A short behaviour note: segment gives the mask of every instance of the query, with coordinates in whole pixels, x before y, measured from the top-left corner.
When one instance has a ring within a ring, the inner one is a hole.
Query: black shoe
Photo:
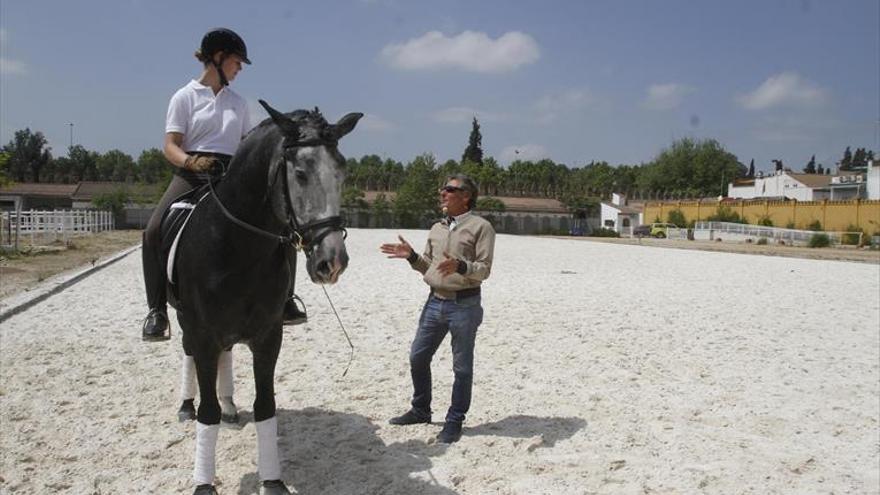
[[[305,309],[300,310],[296,302],[298,299],[302,304],[302,300],[298,296],[294,295],[285,302],[283,317],[283,325],[298,325],[307,322],[308,318]]]
[[[263,487],[262,494],[267,495],[290,495],[290,492],[281,480],[269,480],[261,482]]]
[[[449,444],[457,442],[461,438],[462,432],[462,423],[458,422],[451,422],[447,421],[439,434],[438,433],[437,440],[441,443]]]
[[[151,309],[144,322],[142,330],[142,339],[145,341],[165,341],[170,339],[170,332],[166,333],[166,331],[169,327],[169,323],[167,315],[164,310],[154,308]]]
[[[213,485],[207,484],[203,484],[197,486],[193,494],[194,495],[216,495],[218,493]]]
[[[183,401],[178,411],[178,418],[179,422],[193,421],[197,419],[196,411],[194,405],[194,399],[189,399]]]
[[[430,414],[424,414],[412,409],[400,416],[394,417],[389,420],[389,424],[396,425],[409,425],[414,424],[429,423],[431,422],[431,418]]]

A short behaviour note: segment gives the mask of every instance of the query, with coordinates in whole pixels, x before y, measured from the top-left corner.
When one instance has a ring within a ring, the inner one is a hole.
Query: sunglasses
[[[464,189],[460,187],[449,185],[447,185],[439,189],[441,192],[445,192],[450,193],[457,192],[465,190]]]

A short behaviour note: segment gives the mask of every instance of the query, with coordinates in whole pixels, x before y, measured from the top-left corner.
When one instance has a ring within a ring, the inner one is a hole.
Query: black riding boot
[[[301,299],[295,295],[294,290],[297,266],[296,265],[296,251],[292,245],[288,245],[286,255],[291,277],[288,295],[288,299],[285,302],[283,310],[283,325],[298,325],[307,322],[307,315],[305,305]],[[301,311],[295,301],[299,301],[303,308]]]
[[[303,310],[300,310],[296,302],[298,299],[302,304],[302,300],[296,295],[293,295],[285,301],[283,316],[283,325],[298,325],[307,322],[308,319],[304,304],[303,305]]]
[[[164,341],[170,339],[170,332],[167,332],[169,325],[168,317],[164,309],[152,308],[145,320],[142,330],[142,339],[145,341]]]

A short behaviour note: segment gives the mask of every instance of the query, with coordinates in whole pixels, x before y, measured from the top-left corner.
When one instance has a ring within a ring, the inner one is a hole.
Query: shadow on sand
[[[542,447],[553,447],[558,440],[563,440],[571,437],[579,430],[586,426],[586,420],[575,417],[562,418],[552,417],[540,417],[524,415],[514,415],[492,423],[487,423],[464,429],[463,436],[495,436],[515,438],[529,438],[541,435],[543,439]]]
[[[433,465],[432,458],[444,455],[448,446],[415,439],[400,443],[385,444],[377,434],[379,427],[364,416],[316,408],[307,408],[302,410],[279,409],[277,413],[279,428],[279,451],[282,462],[282,476],[293,492],[301,495],[324,494],[342,495],[416,493],[428,495],[455,495],[455,491],[439,485],[434,479],[430,471]],[[517,415],[495,422],[464,429],[467,436],[490,435],[517,438],[527,438],[542,434],[544,447],[552,446],[558,440],[568,438],[586,425],[586,421],[579,418],[544,418]],[[259,485],[258,473],[252,472],[241,478],[238,495],[253,494]],[[428,471],[428,479],[411,478],[412,473]],[[244,422],[250,421],[249,414],[244,413]]]

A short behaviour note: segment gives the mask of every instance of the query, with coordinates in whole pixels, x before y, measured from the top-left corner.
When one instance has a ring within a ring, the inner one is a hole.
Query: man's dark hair
[[[476,183],[469,176],[459,173],[447,177],[447,182],[453,179],[458,180],[461,188],[469,193],[468,209],[471,210],[475,208],[478,196],[478,188]]]

